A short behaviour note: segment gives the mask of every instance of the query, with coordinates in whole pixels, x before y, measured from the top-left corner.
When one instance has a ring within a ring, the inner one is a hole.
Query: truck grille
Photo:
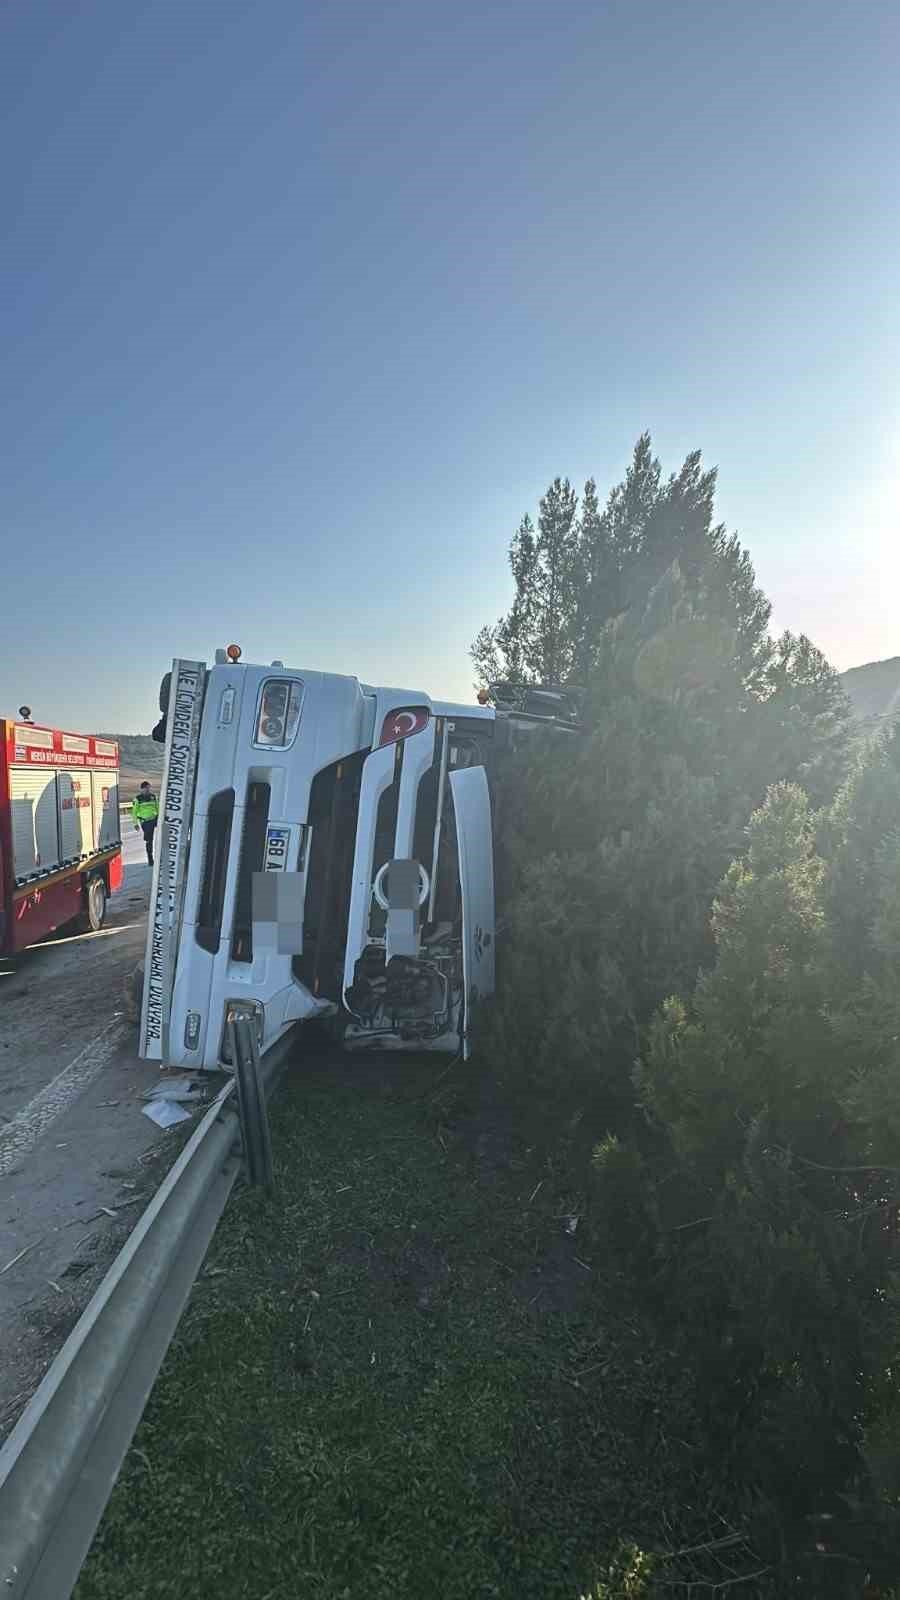
[[[219,951],[235,797],[233,788],[218,792],[212,797],[209,805],[204,860],[195,934],[197,945],[213,954]]]
[[[369,750],[362,750],[316,773],[311,788],[308,816],[311,837],[304,916],[303,955],[293,957],[292,973],[314,994],[322,998],[340,999],[348,908],[350,897],[362,768]]]
[[[248,785],[236,891],[231,943],[231,959],[249,964],[253,958],[252,917],[252,875],[264,869],[265,847],[271,795],[270,783],[261,781],[250,781]]]

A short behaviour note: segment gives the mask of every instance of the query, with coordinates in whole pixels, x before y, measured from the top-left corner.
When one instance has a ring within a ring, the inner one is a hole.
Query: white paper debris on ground
[[[167,1099],[154,1099],[142,1107],[143,1113],[162,1128],[168,1128],[190,1118],[190,1113],[177,1103]]]
[[[181,1101],[200,1100],[204,1091],[204,1084],[196,1079],[182,1077],[178,1078],[164,1079],[144,1092],[141,1098],[145,1100],[163,1099],[177,1102]]]

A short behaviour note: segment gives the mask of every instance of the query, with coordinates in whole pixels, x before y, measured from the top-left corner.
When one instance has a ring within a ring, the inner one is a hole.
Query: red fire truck
[[[121,886],[123,876],[118,799],[118,745],[111,740],[38,726],[26,718],[23,710],[18,721],[0,719],[0,955],[17,952],[70,921],[80,919],[86,929],[98,930],[103,924],[108,896]]]

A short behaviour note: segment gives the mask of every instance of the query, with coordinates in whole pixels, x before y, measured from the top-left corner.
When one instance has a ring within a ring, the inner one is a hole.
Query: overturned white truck
[[[473,1006],[493,989],[495,932],[490,771],[515,730],[548,723],[571,729],[577,724],[578,702],[561,690],[494,685],[493,704],[460,705],[437,701],[418,691],[368,686],[349,676],[242,663],[237,646],[216,653],[215,665],[177,659],[163,681],[157,737],[165,736],[165,764],[141,1007],[140,1053],[165,1065],[212,1070],[230,1066],[226,1018],[237,1007],[254,1021],[263,1053],[296,1021],[328,1016],[345,1048],[467,1052]]]

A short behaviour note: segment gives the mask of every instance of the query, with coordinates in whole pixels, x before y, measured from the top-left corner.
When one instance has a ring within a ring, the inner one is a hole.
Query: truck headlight
[[[266,679],[260,690],[253,743],[257,748],[285,750],[293,744],[300,722],[304,686],[300,680],[280,679]]]

